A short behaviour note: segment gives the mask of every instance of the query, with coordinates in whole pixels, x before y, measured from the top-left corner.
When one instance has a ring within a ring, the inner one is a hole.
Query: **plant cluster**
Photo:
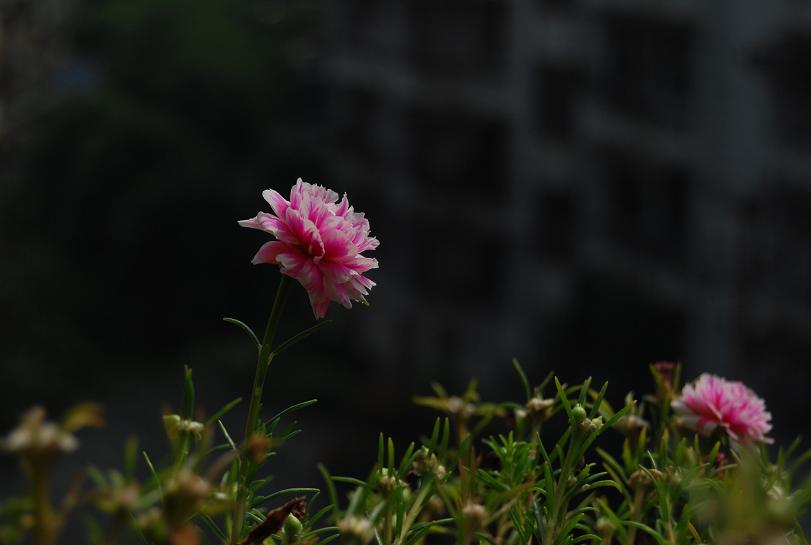
[[[366,219],[330,190],[298,181],[288,200],[274,191],[264,193],[274,212],[241,223],[270,233],[277,239],[263,246],[254,262],[278,265],[283,274],[262,338],[241,320],[225,318],[246,332],[258,354],[244,431],[239,436],[223,424],[223,417],[242,401],[238,398],[207,417],[197,406],[191,369],[186,368],[178,412],[162,416],[171,455],[155,461],[132,440],[125,445],[121,468],[83,470],[74,485],[56,502],[52,500],[50,477],[55,461],[78,447],[75,431],[103,424],[98,405],[79,404],[58,422],[48,421],[42,408],[31,409],[3,442],[4,449],[18,457],[30,487],[24,495],[0,503],[0,545],[57,543],[69,518],[81,511],[86,522],[86,542],[96,545],[137,542],[153,545],[280,545],[341,543],[359,545],[418,545],[438,543],[509,545],[567,545],[808,544],[800,519],[811,501],[811,484],[802,472],[811,452],[799,453],[799,439],[786,448],[768,448],[771,417],[760,398],[743,384],[704,374],[692,383],[681,385],[679,365],[661,362],[650,366],[654,392],[637,399],[631,392],[617,408],[606,399],[607,385],[567,384],[551,373],[534,384],[517,361],[512,363],[524,395],[520,402],[482,402],[474,380],[461,395],[452,395],[435,383],[433,396],[415,398],[416,404],[441,412],[427,436],[400,449],[381,433],[376,457],[366,478],[332,475],[320,465],[324,487],[273,490],[268,468],[279,449],[300,432],[292,414],[316,403],[315,399],[298,403],[268,417],[263,409],[265,379],[275,358],[328,323],[324,320],[281,343],[274,341],[292,277],[306,289],[316,318],[323,317],[332,301],[347,306],[364,299],[374,283],[363,275],[378,264],[360,253],[377,248]]]

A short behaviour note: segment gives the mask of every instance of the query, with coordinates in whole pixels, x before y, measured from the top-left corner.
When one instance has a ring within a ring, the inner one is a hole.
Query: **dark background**
[[[565,380],[611,380],[610,398],[618,402],[628,390],[646,391],[649,361],[683,360],[688,379],[705,370],[746,381],[769,402],[778,441],[808,430],[811,336],[811,5],[804,1],[704,0],[413,0],[290,1],[268,0],[0,0],[0,425],[9,430],[25,408],[41,402],[55,415],[80,400],[97,400],[107,406],[107,430],[85,432],[76,461],[115,465],[128,433],[136,433],[155,458],[165,452],[160,417],[163,407],[178,405],[183,364],[194,367],[199,401],[210,411],[250,389],[255,355],[242,332],[219,319],[234,315],[262,328],[279,277],[274,269],[249,264],[264,236],[235,224],[267,207],[259,193],[268,186],[285,193],[299,176],[349,194],[351,204],[366,212],[381,243],[370,308],[331,308],[332,328],[272,364],[267,401],[275,409],[316,396],[322,402],[300,416],[305,431],[273,464],[280,485],[319,485],[314,463],[322,460],[333,472],[363,474],[373,461],[378,431],[394,434],[401,444],[426,432],[434,415],[410,404],[435,378],[457,392],[475,375],[486,399],[520,398],[521,388],[508,362],[517,355],[536,381],[554,368]],[[294,289],[282,331],[289,335],[313,322],[303,290]],[[12,458],[0,461],[0,491],[6,496],[22,486]],[[244,413],[237,411],[226,420],[237,431]]]

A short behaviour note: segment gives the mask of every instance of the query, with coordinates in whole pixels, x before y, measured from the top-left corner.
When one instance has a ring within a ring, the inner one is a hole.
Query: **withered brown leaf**
[[[306,497],[301,496],[292,499],[281,506],[268,512],[264,521],[253,528],[245,539],[238,545],[261,545],[266,538],[282,529],[284,522],[288,515],[292,514],[298,518],[303,517],[306,510]]]

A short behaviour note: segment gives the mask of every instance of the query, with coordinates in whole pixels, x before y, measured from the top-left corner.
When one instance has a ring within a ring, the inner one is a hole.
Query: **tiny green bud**
[[[773,499],[769,499],[766,503],[766,511],[769,517],[779,524],[784,525],[791,525],[793,520],[797,515],[796,510],[789,499],[784,499],[777,500]]]
[[[596,529],[601,536],[606,537],[612,537],[616,529],[614,523],[610,519],[606,517],[600,517],[596,523]]]
[[[572,418],[573,422],[578,424],[584,421],[587,417],[587,413],[585,409],[582,405],[578,403],[572,409]]]
[[[286,518],[283,525],[284,536],[289,543],[295,542],[303,529],[303,525],[297,517],[291,513]]]

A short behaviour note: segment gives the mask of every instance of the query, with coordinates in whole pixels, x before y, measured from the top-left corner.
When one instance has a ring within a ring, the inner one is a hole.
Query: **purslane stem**
[[[35,518],[35,541],[37,545],[50,545],[53,540],[53,511],[50,502],[48,469],[42,464],[34,464],[36,467],[31,468],[31,480],[33,491]]]
[[[249,440],[256,430],[263,395],[264,385],[269,366],[273,357],[272,346],[281,317],[291,279],[285,275],[281,275],[272,308],[258,352],[257,363],[245,428],[243,444],[241,465],[236,502],[233,517],[230,544],[234,545],[239,542],[242,532],[243,521],[246,511],[247,489],[250,461],[245,454]]]
[[[645,494],[644,486],[637,486],[635,489],[630,521],[639,522],[639,520],[643,506]],[[635,545],[635,541],[637,532],[637,527],[632,526],[628,529],[626,545]]]
[[[245,429],[245,440],[247,441],[256,428],[256,423],[261,402],[266,375],[272,356],[272,345],[281,316],[290,282],[289,276],[281,275],[281,278],[262,340],[260,345],[254,382],[251,394],[248,417]]]
[[[562,463],[559,478],[551,501],[552,509],[552,515],[550,518],[543,543],[543,545],[552,545],[559,537],[558,533],[565,522],[565,514],[568,508],[568,503],[565,499],[569,484],[569,479],[572,472],[574,463],[573,454],[580,441],[580,434],[577,430],[570,435],[569,448]]]

